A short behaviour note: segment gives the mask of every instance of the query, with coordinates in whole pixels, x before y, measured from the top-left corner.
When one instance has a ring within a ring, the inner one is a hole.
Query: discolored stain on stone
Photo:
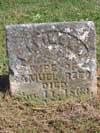
[[[20,93],[31,94],[35,96],[51,98],[52,97],[57,97],[78,96],[81,94],[93,94],[95,97],[97,92],[96,83],[96,45],[95,28],[93,22],[65,22],[63,23],[54,23],[32,24],[28,24],[10,25],[6,26],[7,40],[7,48],[9,60],[9,67],[12,72],[10,75],[11,92],[14,94]]]

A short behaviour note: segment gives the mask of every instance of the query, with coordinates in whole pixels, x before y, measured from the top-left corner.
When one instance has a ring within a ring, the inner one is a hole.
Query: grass
[[[35,23],[45,22],[49,22],[72,21],[89,20],[94,21],[95,25],[96,25],[97,39],[97,61],[99,65],[100,63],[100,0],[0,0],[0,74],[3,74],[8,72],[7,63],[7,57],[5,47],[5,33],[4,26],[10,24],[28,23],[32,23],[37,22]]]
[[[30,133],[43,133],[47,132],[56,133],[75,133],[73,132],[79,133],[77,132],[86,133],[100,133],[100,99],[97,101],[91,101],[87,103],[86,101],[86,97],[81,97],[79,102],[70,101],[63,103],[60,102],[56,104],[56,102],[53,103],[49,105],[46,105],[45,101],[39,101],[35,99],[35,100],[31,97],[26,97],[23,98],[25,99],[17,99],[15,98],[9,101],[9,99],[5,101],[0,100],[0,132],[17,133],[29,132]],[[99,66],[100,64],[100,0],[0,0],[0,74],[4,74],[8,72],[7,63],[8,62],[6,52],[6,48],[5,43],[6,45],[5,34],[5,25],[11,24],[30,23],[50,22],[71,21],[89,20],[94,22],[96,26],[97,38],[97,62]],[[38,106],[34,105],[38,103]],[[40,105],[43,104],[43,106]]]
[[[67,101],[63,100],[62,102],[56,103],[55,101],[52,103],[47,105],[47,102],[36,99],[35,100],[31,97],[24,96],[21,100],[20,97],[9,99],[7,97],[4,101],[0,96],[0,133],[37,133],[100,133],[100,99],[96,102],[93,98],[93,101],[89,100],[86,101],[86,97],[80,97],[80,101]],[[8,73],[8,69],[7,65],[8,61],[6,53],[6,47],[5,30],[4,26],[10,24],[31,23],[51,22],[70,21],[76,21],[85,20],[94,21],[96,26],[97,38],[97,60],[98,66],[100,63],[100,0],[0,0],[0,74],[4,74]]]

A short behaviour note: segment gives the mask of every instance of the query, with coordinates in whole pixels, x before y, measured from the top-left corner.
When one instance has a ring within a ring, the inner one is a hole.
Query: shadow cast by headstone
[[[10,92],[10,86],[9,75],[0,75],[0,92],[4,93],[9,92]]]

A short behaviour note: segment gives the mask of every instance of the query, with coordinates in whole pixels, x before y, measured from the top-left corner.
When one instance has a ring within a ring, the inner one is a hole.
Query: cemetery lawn
[[[27,97],[21,98],[13,98],[6,96],[3,100],[0,96],[0,133],[100,133],[100,96],[96,99],[89,99],[85,97],[81,97],[77,100],[78,99],[71,99],[59,101],[57,102],[53,101],[49,103],[45,101],[39,101],[26,96]],[[100,66],[99,68],[100,62],[100,0],[0,0],[0,75],[8,73],[7,62],[8,62],[6,54],[5,45],[6,41],[5,36],[5,25],[11,24],[30,23],[51,22],[76,21],[85,20],[94,21],[96,26],[97,38],[97,55],[98,73],[100,77]],[[100,80],[98,83],[99,91],[100,89]]]

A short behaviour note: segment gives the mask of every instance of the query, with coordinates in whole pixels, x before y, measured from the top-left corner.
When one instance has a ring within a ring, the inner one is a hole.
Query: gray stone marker
[[[11,74],[10,73],[10,78],[11,90],[12,94],[20,94],[22,93],[27,94],[31,94],[35,96],[51,98],[52,97],[58,97],[77,96],[81,94],[92,94],[95,96],[97,92],[96,77],[96,43],[95,30],[94,23],[90,21],[86,22],[72,22],[54,23],[32,24],[28,24],[10,25],[6,26],[7,40],[7,48],[9,60],[9,66]]]

